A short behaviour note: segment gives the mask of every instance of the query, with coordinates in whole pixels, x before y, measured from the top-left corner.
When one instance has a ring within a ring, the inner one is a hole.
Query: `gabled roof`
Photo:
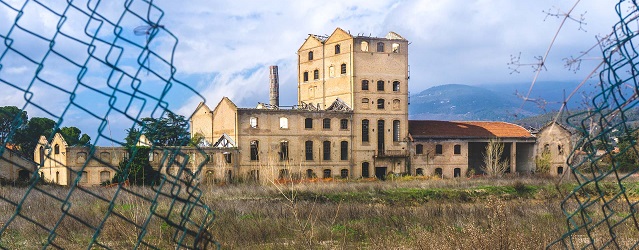
[[[388,33],[385,37],[386,39],[393,40],[407,40],[398,34],[392,31]]]
[[[502,138],[534,138],[532,134],[527,130],[520,126],[512,123],[491,121],[459,121],[457,122],[451,121],[415,120],[409,122],[409,133],[413,138],[462,139],[479,139]]]
[[[352,107],[351,109],[345,102],[338,98],[325,110],[332,111],[345,111],[349,112],[352,111]]]
[[[536,132],[538,133],[542,131],[543,130],[554,127],[557,127],[563,130],[569,134],[572,135],[573,133],[572,131],[560,123],[553,121],[552,121],[539,128]]]
[[[215,112],[216,111],[220,108],[223,103],[227,103],[231,108],[236,110],[237,108],[237,107],[229,98],[225,96],[218,103],[213,111]]]
[[[231,148],[236,147],[236,145],[234,141],[230,136],[225,133],[218,139],[218,140],[214,145],[213,147],[218,148]]]

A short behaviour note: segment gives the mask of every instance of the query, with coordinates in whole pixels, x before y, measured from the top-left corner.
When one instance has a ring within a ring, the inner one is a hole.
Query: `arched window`
[[[456,178],[461,177],[461,168],[454,168],[454,177]]]
[[[348,171],[349,173],[348,169],[341,169],[340,173],[340,177],[346,179],[344,178],[348,178]]]
[[[380,91],[384,91],[384,82],[383,80],[379,80],[378,82],[377,80],[377,90]]]
[[[361,90],[369,90],[369,81],[367,80],[362,80]]]
[[[320,79],[319,78],[319,69],[318,71],[317,69],[313,71],[314,77],[313,79],[316,80]]]
[[[362,41],[360,45],[361,48],[362,49],[360,50],[365,52],[369,51],[369,47],[368,42],[364,41]]]
[[[436,145],[435,154],[439,155],[443,154],[443,146],[440,144],[438,144]]]
[[[313,53],[314,52],[310,51],[308,53],[308,60],[313,60]]]
[[[341,49],[339,44],[338,44],[336,45],[335,46],[335,54],[340,54],[341,53]]]
[[[382,42],[378,42],[377,45],[377,52],[384,52],[384,43]]]
[[[369,142],[369,120],[365,119],[363,120],[362,121],[362,142]]]
[[[439,177],[443,177],[443,172],[442,168],[436,168],[435,171],[435,175]]]
[[[369,178],[370,176],[369,167],[371,165],[367,162],[363,162],[362,165],[362,177],[365,178]]]
[[[416,175],[419,176],[423,176],[424,174],[423,168],[417,168],[416,171]]]
[[[306,172],[306,177],[310,179],[313,178],[315,178],[315,174],[313,170],[311,169],[307,169]]]
[[[423,145],[421,144],[417,144],[416,147],[416,154],[419,155],[423,154]]]
[[[54,147],[54,154],[58,154],[60,153],[60,149],[58,144],[55,144]]]
[[[461,145],[454,145],[454,154],[458,155],[461,154]]]
[[[308,81],[309,75],[308,77],[308,72],[306,71],[304,72],[303,73],[303,81],[306,82]]]
[[[347,70],[345,62],[344,64],[341,64],[341,74],[346,74],[346,70]]]
[[[393,110],[399,110],[400,108],[400,100],[398,99],[394,99],[392,103],[392,106]]]
[[[400,90],[400,82],[398,81],[394,81],[393,84],[393,91],[395,92],[399,92]]]
[[[324,169],[323,172],[323,178],[330,178],[332,176],[331,171],[331,169]]]
[[[377,99],[377,109],[384,109],[385,100],[383,99]]]
[[[330,160],[331,158],[331,142],[329,141],[323,141],[323,160]]]
[[[362,98],[362,108],[364,109],[368,109],[369,107],[370,100],[367,98]]]

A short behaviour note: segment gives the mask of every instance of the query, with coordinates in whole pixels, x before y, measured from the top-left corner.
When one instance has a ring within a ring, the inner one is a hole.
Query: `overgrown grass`
[[[567,182],[557,186],[554,179],[538,178],[506,178],[502,179],[410,180],[378,181],[350,181],[342,182],[258,185],[250,184],[219,186],[202,186],[204,202],[216,212],[216,218],[208,231],[224,248],[237,249],[361,248],[386,249],[540,249],[559,238],[566,230],[565,216],[560,209],[560,201],[576,187],[576,183]],[[56,246],[73,249],[84,248],[94,237],[91,225],[100,225],[110,205],[86,192],[75,192],[70,199],[70,213],[79,220],[67,217],[60,222],[54,242]],[[112,210],[122,217],[112,215],[107,218],[97,241],[112,248],[130,248],[135,245],[141,229],[131,223],[142,225],[149,212],[150,203],[136,195],[126,192],[119,195]],[[52,197],[65,198],[68,192],[67,188],[43,185],[44,192],[37,192],[30,195],[19,213],[48,227],[54,226],[61,214],[62,202]],[[48,239],[49,232],[19,216],[0,238],[0,246],[11,249],[40,248]],[[145,241],[162,248],[176,248],[173,239],[175,229],[160,217],[153,217],[145,231]],[[17,203],[26,189],[17,187],[0,187],[0,195]],[[175,212],[169,213],[171,199],[160,199],[155,213],[173,220],[180,216]],[[613,195],[618,189],[613,183],[586,187],[586,194],[602,192]],[[5,222],[15,212],[16,206],[3,201],[0,205],[0,222]],[[115,189],[101,187],[88,190],[108,199],[114,195]],[[639,183],[627,182],[627,192],[633,199],[639,199]],[[132,191],[147,197],[155,193],[148,188],[131,187]],[[204,214],[194,213],[192,219],[197,220]],[[638,231],[629,226],[627,232]],[[624,238],[624,233],[618,233],[618,237]]]

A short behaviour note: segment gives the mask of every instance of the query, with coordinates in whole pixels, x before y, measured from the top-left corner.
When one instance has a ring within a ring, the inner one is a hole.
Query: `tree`
[[[56,123],[52,120],[47,118],[33,117],[27,123],[25,127],[17,132],[15,138],[16,139],[12,141],[18,146],[20,153],[24,156],[32,156],[39,139],[40,135],[45,135],[47,137],[51,136]]]
[[[75,127],[64,127],[59,130],[59,132],[63,137],[69,146],[88,146],[90,142],[91,138],[86,134],[82,134],[81,130],[79,128]]]
[[[139,185],[152,185],[157,182],[160,173],[151,167],[149,160],[149,155],[151,151],[149,147],[136,146],[138,140],[140,135],[140,131],[132,127],[131,129],[127,130],[127,134],[125,147],[128,153],[129,157],[125,157],[119,164],[118,169],[112,180],[113,183],[119,183],[128,180],[130,184]]]
[[[5,106],[0,108],[0,143],[4,143],[13,129],[15,134],[18,130],[22,129],[26,126],[28,118],[26,111],[21,110],[15,106]]]
[[[508,160],[502,160],[502,156],[504,148],[504,144],[499,141],[500,140],[490,139],[486,147],[486,150],[484,156],[484,166],[482,166],[481,170],[491,177],[500,177],[505,173],[509,166]]]
[[[536,157],[536,172],[542,174],[547,174],[550,172],[552,155],[551,156],[550,150],[543,150],[541,154],[541,155]]]
[[[169,111],[168,111],[166,117],[158,119],[152,118],[143,118],[142,120],[143,130],[142,128],[143,133],[147,138],[150,141],[155,145],[162,146],[186,146],[190,141],[190,134],[188,130],[188,122],[184,116],[175,114]]]

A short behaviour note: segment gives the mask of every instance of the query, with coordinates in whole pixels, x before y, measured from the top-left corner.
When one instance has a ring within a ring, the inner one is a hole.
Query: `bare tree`
[[[501,159],[504,149],[504,144],[500,140],[496,139],[490,139],[486,147],[484,155],[484,166],[480,169],[489,176],[492,177],[501,177],[505,173],[509,166],[508,160],[503,160]]]

